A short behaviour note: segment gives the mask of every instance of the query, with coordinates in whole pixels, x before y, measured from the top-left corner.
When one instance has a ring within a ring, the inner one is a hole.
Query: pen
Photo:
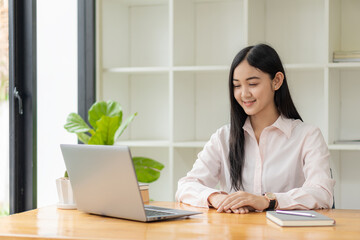
[[[276,210],[276,213],[284,214],[293,215],[300,216],[311,217],[315,217],[316,215],[308,213],[299,212],[289,211],[280,210]]]

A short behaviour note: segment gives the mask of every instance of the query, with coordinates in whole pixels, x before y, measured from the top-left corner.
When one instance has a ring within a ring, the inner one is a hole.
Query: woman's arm
[[[277,209],[308,209],[331,208],[333,203],[333,189],[335,181],[331,179],[330,173],[329,154],[327,146],[319,129],[312,128],[306,135],[303,142],[298,144],[303,144],[301,154],[301,159],[303,159],[303,170],[305,178],[305,181],[302,186],[283,193],[275,193],[278,202]],[[267,208],[269,204],[263,196],[259,196],[241,191],[239,191],[226,196],[219,206],[218,211],[236,210],[238,208],[246,206],[250,206],[257,210],[261,211]]]
[[[330,172],[329,151],[320,130],[316,127],[306,135],[302,152],[303,166],[305,181],[302,187],[293,189],[284,193],[276,193],[278,204],[278,209],[312,209],[331,208],[333,203],[333,194],[335,181],[331,177]]]
[[[176,193],[176,201],[183,202],[194,206],[203,207],[209,207],[208,198],[212,193],[219,192],[215,187],[219,181],[219,178],[222,162],[221,148],[219,143],[221,136],[222,129],[220,129],[215,133],[214,133],[207,144],[205,145],[203,150],[198,154],[198,158],[193,166],[192,170],[188,172],[186,176],[180,179],[178,183],[178,189]]]

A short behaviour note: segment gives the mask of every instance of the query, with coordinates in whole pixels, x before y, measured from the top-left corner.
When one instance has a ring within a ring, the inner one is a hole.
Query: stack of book
[[[139,186],[142,198],[144,203],[148,203],[150,199],[149,198],[149,184],[143,183],[139,183]]]
[[[360,51],[335,51],[333,55],[333,62],[360,62]]]
[[[360,144],[360,139],[356,139],[352,140],[339,140],[335,141],[335,144]]]
[[[266,216],[268,219],[281,226],[330,226],[335,225],[335,220],[312,210],[302,211],[293,210],[291,211],[275,210],[277,211],[268,211],[266,212]]]

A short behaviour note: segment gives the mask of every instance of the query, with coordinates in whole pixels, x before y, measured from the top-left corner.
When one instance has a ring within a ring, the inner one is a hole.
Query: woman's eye
[[[256,86],[258,84],[255,83],[251,83],[253,84],[249,84],[249,86]]]
[[[239,85],[234,85],[234,88],[239,88],[241,86]]]

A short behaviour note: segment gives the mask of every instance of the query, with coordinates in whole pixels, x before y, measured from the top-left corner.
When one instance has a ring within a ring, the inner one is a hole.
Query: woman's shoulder
[[[225,135],[228,136],[230,132],[230,124],[225,124],[227,125],[224,125],[217,130],[217,134],[223,136]]]
[[[319,127],[315,125],[310,123],[304,122],[298,119],[288,119],[291,121],[292,131],[296,134],[300,134],[306,136],[320,133],[321,134],[322,134],[320,129]]]
[[[289,119],[291,122],[294,128],[296,127],[297,128],[303,130],[308,130],[306,129],[312,130],[317,129],[315,128],[319,128],[313,124],[306,122],[302,121],[299,119]]]
[[[207,142],[204,147],[204,151],[206,148],[207,150],[211,149],[215,149],[220,150],[224,148],[228,145],[228,141],[230,133],[230,129],[229,125],[224,125],[216,130],[211,136],[209,140]]]
[[[230,131],[230,124],[227,124],[217,129],[215,133],[213,133],[212,138],[216,138],[220,140],[221,141],[227,140],[229,139]]]

